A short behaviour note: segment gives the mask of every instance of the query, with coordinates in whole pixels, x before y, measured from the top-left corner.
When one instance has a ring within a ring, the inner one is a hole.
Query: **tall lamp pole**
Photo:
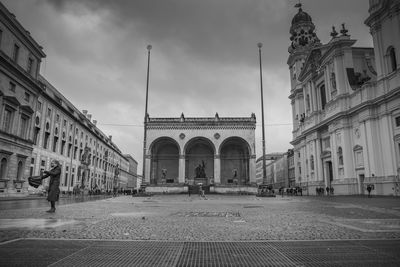
[[[149,77],[150,57],[150,51],[152,48],[151,44],[147,46],[148,54],[147,74],[146,89],[146,96],[145,105],[144,124],[144,132],[143,151],[143,159],[142,178],[142,184],[145,179],[145,168],[146,152],[147,126],[148,110],[147,112],[148,106],[148,93],[149,81]]]
[[[257,45],[258,47],[259,53],[259,57],[260,75],[261,95],[261,99],[262,119],[262,149],[263,149],[262,153],[263,166],[262,164],[263,170],[263,184],[267,183],[266,178],[266,170],[265,151],[265,135],[264,116],[264,112],[263,93],[263,87],[262,70],[262,66],[261,53],[262,43],[258,43]]]

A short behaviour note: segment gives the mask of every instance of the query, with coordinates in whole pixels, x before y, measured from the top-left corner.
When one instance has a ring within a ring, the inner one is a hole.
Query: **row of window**
[[[15,63],[18,63],[20,52],[20,45],[16,43],[14,43],[11,60],[12,59]],[[33,75],[33,72],[35,60],[34,61],[33,56],[29,56],[27,60],[26,71],[31,75]],[[3,36],[3,32],[0,28],[0,50],[1,48]]]
[[[15,123],[19,123],[17,132],[17,136],[22,137],[20,138],[27,139],[28,137],[29,128],[30,122],[30,117],[23,113],[19,116],[19,120],[16,120],[16,115],[17,113],[15,109],[7,105],[4,108],[2,121],[2,125],[1,129],[5,132],[10,133],[8,134],[13,134],[14,124]]]
[[[6,179],[10,177],[7,177],[8,167],[8,159],[4,157],[3,157],[0,162],[0,179]],[[23,178],[24,170],[25,166],[25,162],[22,160],[18,160],[16,176],[16,181],[21,181]]]

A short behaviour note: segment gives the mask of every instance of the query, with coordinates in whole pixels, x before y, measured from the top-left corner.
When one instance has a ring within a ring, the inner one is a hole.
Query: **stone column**
[[[256,179],[256,155],[251,155],[251,156],[249,160],[249,178],[250,184],[256,184],[257,180]]]
[[[145,160],[145,175],[144,179],[145,178],[144,182],[148,184],[150,184],[151,165],[151,155],[146,155]]]
[[[320,139],[315,139],[315,143],[314,143],[316,150],[315,162],[316,174],[315,181],[324,181],[323,170],[323,162],[321,158],[321,148]]]
[[[221,170],[221,163],[220,156],[219,154],[215,154],[214,157],[214,184],[220,184],[221,182],[221,176],[220,178]]]
[[[179,183],[185,183],[185,155],[179,155]]]

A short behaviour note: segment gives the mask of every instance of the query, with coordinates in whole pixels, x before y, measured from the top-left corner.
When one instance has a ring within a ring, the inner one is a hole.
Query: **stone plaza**
[[[204,249],[210,253],[193,256],[196,260],[185,263],[173,261],[166,263],[167,256],[159,258],[165,263],[138,261],[137,266],[367,266],[379,266],[384,263],[388,266],[399,266],[400,259],[397,255],[400,248],[400,198],[388,197],[332,196],[278,196],[274,198],[262,198],[251,195],[227,195],[211,194],[203,198],[197,195],[178,195],[157,195],[145,197],[122,196],[87,202],[63,205],[59,205],[55,214],[47,214],[44,207],[0,210],[0,231],[2,266],[17,265],[47,265],[62,261],[63,265],[100,265],[102,259],[108,262],[108,266],[117,264],[128,265],[129,261],[122,262],[112,256],[102,258],[101,253],[110,253],[110,249],[118,255],[124,254],[123,260],[132,260],[133,255],[146,255],[154,260],[158,257],[150,253],[164,253],[176,246],[182,247],[173,253],[181,255],[188,255],[185,249],[193,250],[199,253]],[[253,248],[261,246],[266,250],[265,246],[292,246],[309,247],[309,251],[302,252],[308,259],[292,260],[287,256],[296,249],[281,252],[282,257],[272,262],[263,253]],[[222,257],[226,251],[218,252],[218,246],[223,250],[237,246],[236,251],[241,258],[240,262],[219,258],[220,264],[213,263],[213,257]],[[94,260],[94,262],[83,261],[73,264],[73,252]],[[58,253],[58,258],[46,258],[49,250]],[[89,248],[97,250],[98,254],[84,252]],[[38,262],[32,262],[31,252],[36,254]],[[247,249],[248,261],[242,254],[241,249]],[[196,262],[197,258],[208,259],[208,263]],[[347,246],[347,258],[343,258],[343,252]],[[159,252],[150,252],[158,246]],[[321,258],[326,261],[315,264]],[[190,246],[201,246],[197,248],[187,248]]]

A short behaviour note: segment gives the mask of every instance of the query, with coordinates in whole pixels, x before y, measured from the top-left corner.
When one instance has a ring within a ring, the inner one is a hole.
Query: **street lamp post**
[[[148,110],[147,112],[148,106],[148,93],[149,81],[149,77],[150,57],[150,51],[152,48],[151,44],[147,46],[148,54],[147,74],[146,89],[145,109],[144,120],[144,132],[143,151],[143,159],[142,178],[142,183],[145,179],[145,168],[146,150],[147,128]]]
[[[266,180],[266,170],[265,151],[265,135],[264,116],[264,112],[263,93],[263,87],[262,70],[262,66],[261,53],[262,43],[258,43],[257,45],[258,47],[259,53],[259,57],[260,77],[261,98],[262,124],[262,150],[263,170],[263,183],[264,185],[267,181]]]

